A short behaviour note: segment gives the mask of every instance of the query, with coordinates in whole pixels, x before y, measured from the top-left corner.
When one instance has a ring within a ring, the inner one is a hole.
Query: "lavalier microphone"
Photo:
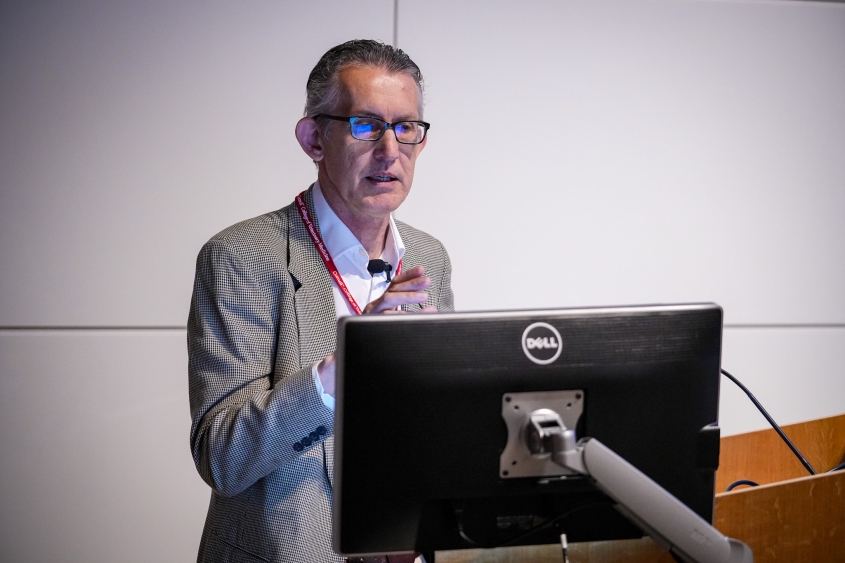
[[[379,273],[386,272],[387,281],[390,282],[391,280],[391,276],[392,266],[387,262],[383,260],[379,259],[374,259],[369,261],[367,268],[368,272],[372,275]]]

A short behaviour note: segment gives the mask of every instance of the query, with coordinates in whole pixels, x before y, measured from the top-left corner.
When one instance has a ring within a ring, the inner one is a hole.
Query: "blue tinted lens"
[[[414,126],[415,124],[407,122],[400,122],[395,125],[394,128],[398,139],[403,139],[408,138],[412,139],[416,137],[416,134],[414,130]]]
[[[383,122],[377,120],[364,118],[362,119],[357,119],[351,123],[351,130],[353,137],[366,140],[378,137],[384,129],[384,125]]]

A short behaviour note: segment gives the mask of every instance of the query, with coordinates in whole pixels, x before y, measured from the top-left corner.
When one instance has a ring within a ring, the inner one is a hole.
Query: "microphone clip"
[[[383,260],[379,259],[374,259],[369,261],[367,268],[368,272],[373,276],[374,274],[385,272],[386,274],[388,284],[391,280],[391,276],[392,266],[387,262]]]

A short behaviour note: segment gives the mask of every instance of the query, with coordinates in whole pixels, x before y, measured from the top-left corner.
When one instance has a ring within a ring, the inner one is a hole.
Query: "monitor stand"
[[[548,457],[563,468],[590,478],[596,486],[617,503],[615,508],[672,554],[675,559],[685,563],[753,563],[753,552],[745,543],[723,535],[710,524],[651,479],[598,440],[586,438],[576,442],[575,431],[567,428],[558,414],[550,408],[540,408],[528,414],[529,424],[522,434],[526,447],[535,455]]]

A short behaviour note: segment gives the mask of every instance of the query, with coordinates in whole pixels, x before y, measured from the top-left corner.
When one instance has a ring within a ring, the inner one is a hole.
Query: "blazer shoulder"
[[[263,284],[273,288],[278,285],[281,272],[287,272],[288,261],[288,236],[289,206],[235,224],[216,234],[203,245],[197,257],[197,274],[210,272],[241,271],[248,272]]]
[[[262,248],[271,245],[275,245],[282,239],[286,238],[288,227],[288,212],[290,205],[280,209],[239,222],[221,231],[210,238],[207,244],[222,244],[237,250]]]
[[[446,254],[445,248],[441,241],[429,234],[413,227],[399,220],[395,220],[396,226],[406,247],[412,247],[417,251],[423,254]]]

